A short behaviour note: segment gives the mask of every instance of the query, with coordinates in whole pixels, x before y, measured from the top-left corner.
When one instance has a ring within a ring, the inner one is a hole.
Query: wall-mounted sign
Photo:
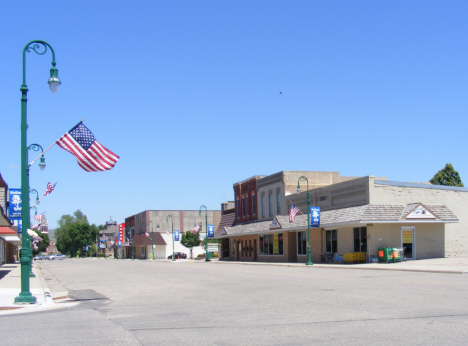
[[[124,241],[125,224],[126,223],[121,223],[121,225],[120,223],[118,227],[119,233],[119,242],[123,243]]]
[[[9,189],[9,215],[8,215],[10,219],[21,219],[22,204],[21,193],[21,189]]]
[[[174,230],[174,241],[180,241],[180,234],[179,230]]]
[[[210,225],[209,223],[208,228],[208,238],[213,238],[214,236],[214,225]]]
[[[271,229],[280,229],[281,227],[279,223],[275,217],[272,221],[270,228]]]
[[[410,214],[406,216],[406,219],[436,219],[436,217],[422,205],[419,205],[418,207],[413,210]]]
[[[310,226],[313,227],[320,227],[320,207],[310,207],[310,215],[311,217],[310,222],[311,222]]]

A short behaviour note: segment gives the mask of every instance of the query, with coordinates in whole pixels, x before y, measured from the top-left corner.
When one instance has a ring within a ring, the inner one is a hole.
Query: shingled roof
[[[457,218],[445,205],[424,205],[420,203],[413,203],[406,205],[374,205],[370,204],[354,207],[331,210],[321,212],[320,219],[320,227],[331,227],[343,225],[369,223],[397,223],[414,221],[431,223],[435,222],[439,223],[458,222]],[[276,219],[280,227],[278,228],[271,228],[272,220],[258,222],[249,224],[226,227],[219,237],[246,234],[255,234],[274,231],[289,230],[307,228],[307,215],[297,215],[292,223],[289,223],[289,215],[277,215]],[[437,219],[406,219],[407,216],[415,210],[415,209],[421,206],[434,215]]]

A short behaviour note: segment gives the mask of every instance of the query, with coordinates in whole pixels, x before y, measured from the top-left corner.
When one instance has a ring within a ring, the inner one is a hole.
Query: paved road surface
[[[465,345],[468,338],[468,275],[327,268],[248,265],[180,261],[172,262],[159,262],[122,260],[69,259],[62,261],[40,263],[41,270],[52,291],[68,291],[68,296],[80,303],[73,307],[35,313],[0,316],[0,331],[5,345],[35,345],[39,344],[74,345],[230,345],[367,344],[403,345],[438,344]]]

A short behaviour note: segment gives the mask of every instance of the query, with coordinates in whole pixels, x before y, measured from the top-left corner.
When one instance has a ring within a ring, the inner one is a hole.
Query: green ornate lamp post
[[[208,232],[207,215],[207,209],[205,205],[201,205],[199,211],[199,215],[201,218],[202,214],[202,208],[204,208],[205,212],[205,224],[206,228],[205,243],[206,251],[205,258],[205,262],[211,261],[210,260],[208,257]]]
[[[152,254],[151,261],[153,261],[154,257],[154,250],[153,233],[153,225],[152,221],[148,221],[147,225],[147,229],[149,229],[149,228],[148,224],[151,223],[151,232],[152,248]]]
[[[23,82],[20,88],[22,94],[21,101],[21,192],[26,205],[22,205],[22,227],[24,231],[22,233],[22,247],[20,256],[21,272],[21,291],[18,297],[15,297],[15,303],[27,303],[32,304],[36,303],[36,298],[30,293],[29,270],[29,266],[32,255],[32,251],[30,245],[30,238],[27,234],[27,230],[30,226],[29,192],[29,171],[28,156],[27,133],[28,126],[27,123],[27,96],[28,88],[26,84],[26,53],[33,51],[39,55],[43,55],[47,52],[47,48],[51,49],[52,57],[52,66],[50,70],[50,77],[48,81],[50,89],[53,93],[57,92],[61,83],[58,77],[58,71],[55,66],[55,53],[52,47],[44,41],[35,40],[28,43],[23,50]]]
[[[166,220],[166,224],[168,224],[168,219],[170,216],[171,220],[172,234],[173,250],[172,261],[173,261],[177,260],[175,259],[174,244],[174,235],[173,224],[173,220],[172,215],[167,215]]]
[[[313,265],[312,261],[311,260],[311,248],[310,243],[311,245],[310,234],[310,206],[308,181],[307,177],[303,176],[300,176],[298,180],[297,193],[300,194],[301,192],[300,185],[300,181],[304,181],[304,179],[307,183],[307,212],[308,220],[307,218],[308,230],[308,240],[307,244],[308,260],[306,264],[309,265]]]

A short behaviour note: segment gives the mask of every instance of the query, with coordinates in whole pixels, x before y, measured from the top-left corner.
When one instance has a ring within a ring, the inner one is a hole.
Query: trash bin
[[[393,248],[386,248],[380,247],[378,250],[378,258],[379,262],[387,262],[387,263],[392,261],[391,254],[391,253],[393,250]]]
[[[391,255],[393,262],[401,262],[401,254],[400,249],[396,248],[390,248],[392,253]]]

